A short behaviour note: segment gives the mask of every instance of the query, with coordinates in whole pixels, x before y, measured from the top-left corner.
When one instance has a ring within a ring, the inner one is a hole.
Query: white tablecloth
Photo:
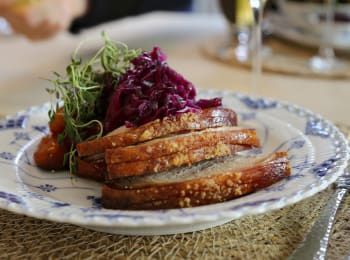
[[[125,42],[131,47],[138,47],[148,50],[154,45],[158,45],[167,53],[169,65],[195,84],[198,89],[218,89],[252,93],[252,82],[250,70],[217,62],[203,55],[201,48],[206,42],[224,38],[226,33],[226,23],[220,15],[156,13],[133,17],[101,25],[92,29],[87,30],[78,35],[63,33],[51,40],[42,42],[31,42],[19,36],[0,36],[0,115],[12,114],[16,112],[49,101],[49,96],[44,89],[51,84],[46,79],[53,78],[53,71],[62,72],[69,61],[71,55],[75,48],[82,40],[87,40],[81,52],[84,58],[96,51],[101,42],[100,32],[104,30],[114,40]],[[336,123],[341,122],[350,125],[350,118],[347,113],[350,109],[350,82],[346,80],[341,80],[300,77],[266,73],[262,75],[258,83],[257,95],[270,97],[291,102],[310,109]]]

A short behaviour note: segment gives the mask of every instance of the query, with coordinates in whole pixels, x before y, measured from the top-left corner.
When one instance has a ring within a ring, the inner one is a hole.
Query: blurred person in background
[[[128,16],[132,16],[153,11],[190,11],[192,7],[192,0],[186,0],[167,1],[163,0],[129,0],[125,1],[111,0],[0,0],[0,15],[6,19],[15,33],[21,34],[32,40],[40,40],[49,38],[64,30],[68,30],[73,33],[77,33],[82,29],[97,25],[104,22]]]

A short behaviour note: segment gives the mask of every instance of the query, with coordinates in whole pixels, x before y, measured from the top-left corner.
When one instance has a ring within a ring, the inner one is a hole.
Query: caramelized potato
[[[57,135],[49,135],[42,138],[34,154],[34,160],[38,167],[48,170],[60,170],[65,168],[63,163],[64,159],[64,154],[68,152],[71,147],[67,144],[59,144],[57,140]]]
[[[55,114],[54,119],[49,122],[49,126],[51,133],[55,134],[59,134],[63,132],[65,126],[64,119],[64,115],[61,107]]]

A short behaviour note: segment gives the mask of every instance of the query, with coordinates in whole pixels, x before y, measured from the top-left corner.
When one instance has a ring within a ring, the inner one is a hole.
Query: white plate
[[[272,33],[281,38],[299,44],[310,47],[316,48],[320,48],[320,43],[322,36],[320,25],[317,27],[316,25],[302,26],[296,24],[292,24],[289,20],[287,16],[279,13],[269,13],[269,24],[271,27]],[[332,35],[333,45],[334,49],[339,51],[346,52],[350,52],[350,34],[349,25],[338,25],[334,27],[331,33]]]
[[[280,208],[308,197],[325,188],[336,180],[346,165],[349,155],[346,139],[333,124],[309,111],[291,104],[260,98],[256,98],[235,93],[210,91],[200,93],[200,97],[224,97],[224,105],[235,109],[239,114],[239,125],[257,128],[263,146],[262,153],[283,150],[288,152],[292,167],[292,176],[267,188],[228,202],[194,208],[184,209],[143,211],[106,210],[100,207],[101,184],[78,178],[71,178],[68,172],[58,173],[51,173],[40,170],[34,165],[32,156],[38,142],[47,131],[47,105],[32,108],[0,121],[0,208],[41,219],[74,224],[92,229],[117,234],[140,235],[170,234],[195,231],[215,226],[246,215],[261,213]]]

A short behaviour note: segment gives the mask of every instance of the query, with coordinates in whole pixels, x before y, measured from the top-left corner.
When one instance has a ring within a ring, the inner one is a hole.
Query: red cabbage
[[[131,61],[132,66],[119,80],[118,86],[110,98],[104,122],[105,132],[109,132],[118,127],[124,125],[128,127],[132,127],[141,125],[150,121],[179,113],[192,112],[197,112],[204,108],[221,106],[221,98],[216,98],[208,100],[203,100],[196,101],[196,91],[194,85],[188,81],[182,76],[169,67],[166,61],[166,55],[161,51],[159,47],[154,47],[151,52],[146,52]]]

